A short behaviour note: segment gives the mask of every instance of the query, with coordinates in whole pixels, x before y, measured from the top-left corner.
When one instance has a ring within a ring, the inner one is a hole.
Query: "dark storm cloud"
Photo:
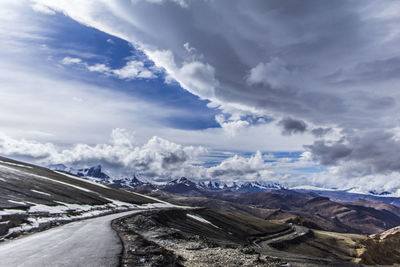
[[[162,167],[166,169],[168,169],[174,166],[176,166],[180,167],[182,163],[183,163],[188,160],[188,155],[182,151],[178,151],[181,153],[172,153],[170,152],[162,155]]]
[[[321,128],[315,128],[311,130],[311,133],[316,137],[322,137],[326,135],[327,134],[333,130],[330,128],[325,128],[319,127]]]
[[[322,164],[327,166],[340,165],[345,173],[355,175],[366,175],[376,173],[389,173],[395,171],[400,171],[400,154],[397,152],[400,151],[400,143],[394,134],[381,131],[372,131],[361,135],[355,135],[339,141],[331,143],[328,143],[324,141],[317,141],[312,145],[305,147],[313,153],[314,158]]]
[[[305,147],[308,149],[312,152],[314,159],[318,160],[321,164],[326,165],[333,165],[337,164],[339,160],[343,160],[343,159],[351,154],[352,150],[352,149],[343,144],[343,140],[336,142],[333,144],[326,144],[325,141],[315,141],[313,145],[307,146]]]
[[[330,81],[334,83],[346,83],[371,82],[378,82],[393,79],[397,80],[400,72],[400,57],[394,57],[366,62],[362,62],[349,69],[341,69],[329,76]]]
[[[293,119],[289,117],[283,119],[277,124],[283,127],[283,129],[282,133],[285,135],[291,135],[297,133],[303,133],[306,131],[307,127],[307,126],[304,121],[298,120]]]

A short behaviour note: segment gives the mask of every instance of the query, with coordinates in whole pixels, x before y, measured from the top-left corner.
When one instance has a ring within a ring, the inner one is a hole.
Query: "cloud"
[[[125,79],[140,78],[148,79],[155,78],[155,74],[148,69],[146,69],[143,62],[139,61],[129,61],[123,68],[119,69],[112,70],[112,71],[115,75],[121,79]]]
[[[36,141],[23,139],[18,140],[3,134],[0,135],[0,153],[5,155],[30,157],[45,165],[62,163],[74,166],[87,166],[100,163],[110,168],[115,172],[128,173],[138,172],[145,176],[156,179],[168,179],[182,174],[182,170],[190,166],[194,163],[194,159],[208,151],[203,147],[183,146],[176,144],[155,136],[142,145],[135,144],[132,134],[123,129],[116,129],[112,131],[110,144],[98,144],[94,145],[80,144],[76,144],[69,148],[62,148],[50,143],[41,143]]]
[[[327,134],[331,132],[333,130],[330,128],[326,128],[318,127],[320,128],[315,128],[311,130],[311,132],[314,136],[319,137],[323,137]]]
[[[210,65],[199,61],[183,62],[181,67],[177,66],[173,53],[169,50],[156,50],[147,52],[150,59],[153,60],[157,67],[165,69],[168,75],[165,80],[169,82],[173,79],[179,82],[182,87],[203,99],[213,99],[215,94],[214,91],[219,82],[215,79],[215,69]]]
[[[399,7],[396,1],[332,1],[323,4],[316,1],[227,1],[185,1],[183,5],[168,1],[121,1],[35,0],[34,2],[60,12],[84,24],[126,40],[145,53],[157,66],[166,69],[167,81],[175,80],[186,90],[202,99],[210,101],[212,107],[235,107],[245,112],[252,112],[275,118],[296,118],[316,128],[328,125],[341,135],[335,143],[324,137],[308,147],[316,160],[328,166],[351,169],[356,172],[380,174],[398,170],[391,154],[383,154],[385,147],[393,154],[392,147],[397,148],[397,141],[389,134],[399,127],[399,121],[392,115],[400,113],[398,86],[400,79],[398,75],[400,46],[399,19],[397,15]],[[238,120],[223,120],[228,126],[237,124]],[[303,131],[301,123],[291,129]],[[190,54],[184,44],[195,49]],[[370,146],[376,154],[368,154]],[[309,138],[302,143],[309,144]]]
[[[295,69],[291,70],[285,64],[282,59],[274,57],[270,62],[264,63],[260,62],[255,67],[250,70],[250,74],[246,81],[251,85],[262,84],[271,88],[276,89],[288,87],[296,88],[296,82],[298,85],[300,78],[296,73]]]
[[[359,176],[377,174],[387,174],[400,171],[400,157],[398,154],[400,147],[400,142],[393,133],[382,131],[370,131],[359,133],[351,134],[345,138],[333,142],[317,141],[313,144],[305,147],[312,153],[315,160],[324,165],[331,166],[335,166],[335,172],[344,174],[346,176]]]
[[[140,61],[132,60],[128,61],[122,68],[118,69],[112,69],[104,64],[99,63],[92,65],[87,64],[89,63],[84,62],[79,58],[66,57],[61,60],[62,65],[74,65],[74,64],[78,65],[83,66],[88,70],[92,72],[104,73],[102,74],[114,76],[120,79],[125,79],[129,80],[134,79],[152,79],[157,77],[150,69],[145,67],[144,63]]]
[[[40,142],[30,139],[16,139],[2,133],[0,135],[0,154],[15,157],[20,157],[44,165],[63,163],[69,166],[82,167],[100,164],[117,177],[139,173],[150,180],[159,181],[168,181],[172,178],[184,176],[196,180],[212,180],[224,182],[243,181],[282,181],[283,173],[288,174],[291,169],[304,166],[310,166],[314,165],[308,158],[304,157],[298,159],[290,158],[276,158],[271,154],[263,154],[259,151],[249,156],[234,155],[230,153],[217,164],[211,167],[204,167],[204,159],[211,155],[209,150],[201,146],[180,145],[162,138],[154,136],[142,144],[137,143],[135,135],[125,129],[116,128],[112,131],[110,139],[107,143],[103,143],[91,145],[80,143],[66,147],[47,142]]]
[[[48,15],[55,15],[56,13],[56,12],[46,6],[39,3],[32,3],[31,6],[34,11]]]
[[[138,144],[133,133],[123,129],[115,128],[108,143],[91,145],[85,144],[76,144],[69,147],[63,147],[48,143],[40,142],[28,139],[16,139],[1,133],[0,138],[0,154],[15,157],[21,156],[37,163],[45,165],[53,163],[61,163],[71,166],[82,167],[101,164],[114,175],[118,177],[139,173],[145,178],[155,181],[168,181],[173,178],[184,176],[196,180],[212,180],[226,183],[252,181],[268,181],[277,182],[286,186],[311,185],[328,188],[351,189],[366,193],[371,190],[379,190],[392,192],[400,196],[398,173],[388,170],[386,175],[378,176],[370,174],[342,179],[342,175],[333,167],[327,172],[310,173],[299,175],[298,170],[302,168],[318,168],[311,159],[316,153],[305,152],[295,157],[276,157],[272,154],[264,154],[259,151],[249,156],[233,155],[229,153],[217,165],[210,167],[203,166],[201,158],[210,154],[209,150],[199,146],[183,146],[155,136],[151,138],[142,144]],[[338,160],[348,160],[349,153],[344,153],[345,149],[340,148],[338,144],[334,144],[337,154],[328,156],[327,161]],[[325,155],[322,148],[320,154]],[[352,166],[350,161],[348,166]]]
[[[147,1],[148,3],[159,4],[164,4],[170,2],[175,3],[179,5],[184,8],[188,7],[186,0],[131,0],[132,2]]]
[[[290,135],[298,133],[303,133],[306,131],[307,127],[307,126],[304,121],[298,120],[293,119],[289,117],[288,117],[279,121],[278,125],[279,125],[283,127],[283,129],[282,133],[285,135]]]
[[[258,180],[263,180],[267,179],[273,172],[269,171],[259,150],[255,154],[247,158],[236,155],[230,158],[223,160],[219,165],[209,168],[207,171],[211,177],[220,178],[224,178],[229,177],[228,180],[251,181]]]
[[[82,60],[79,58],[65,57],[61,62],[62,64],[67,65],[79,64],[82,63]]]
[[[227,135],[232,137],[236,135],[240,130],[249,126],[250,124],[248,121],[239,119],[233,120],[226,120],[225,116],[221,114],[217,115],[216,116],[216,120],[227,134]]]
[[[395,28],[388,26],[398,22],[395,17],[376,16],[386,10],[393,2],[382,4],[372,1],[364,5],[349,1],[330,3],[328,7],[317,4],[313,1],[306,1],[300,5],[295,2],[285,4],[280,1],[254,1],[247,3],[239,1],[186,1],[186,8],[164,1],[157,4],[141,1],[126,2],[122,1],[87,3],[82,6],[81,2],[37,0],[38,2],[68,15],[80,22],[129,41],[144,52],[156,65],[165,69],[171,78],[180,83],[185,89],[201,98],[211,100],[216,106],[235,105],[246,111],[257,111],[275,117],[297,117],[316,125],[329,125],[354,129],[365,128],[365,123],[382,126],[382,118],[386,119],[399,109],[393,93],[393,83],[398,79],[395,75],[390,81],[381,78],[387,74],[381,74],[382,64],[371,64],[369,72],[377,71],[373,83],[359,78],[356,85],[337,84],[325,78],[347,67],[351,70],[366,61],[373,62],[389,58],[399,50],[396,42],[399,38]],[[385,110],[366,109],[376,96],[368,93],[375,92],[377,88],[387,88],[380,91],[381,97],[394,98]],[[347,71],[346,79],[351,80],[360,76],[352,71]],[[188,53],[185,43],[196,49]],[[384,127],[392,127],[396,122],[392,121]],[[235,31],[227,31],[228,28],[235,28]],[[163,32],[158,31],[162,25]],[[214,45],[209,45],[211,39]]]
[[[55,153],[56,152],[56,148],[53,144],[49,143],[40,143],[40,142],[23,139],[17,140],[10,137],[0,132],[0,150],[2,154],[6,155],[29,156],[36,158],[45,158]]]

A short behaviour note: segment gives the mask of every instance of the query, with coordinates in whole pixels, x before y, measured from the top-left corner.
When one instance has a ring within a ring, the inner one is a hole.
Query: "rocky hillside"
[[[360,242],[361,247],[358,251],[359,262],[365,264],[371,265],[382,264],[387,265],[396,264],[400,263],[400,226],[393,228],[388,230],[380,234],[371,235],[369,238],[365,239]]]

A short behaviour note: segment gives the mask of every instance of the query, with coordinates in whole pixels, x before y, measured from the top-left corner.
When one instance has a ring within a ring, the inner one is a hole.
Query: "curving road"
[[[111,221],[117,218],[127,215],[140,212],[141,211],[130,211],[71,223],[18,239],[0,244],[0,266],[15,267],[51,267],[65,266],[104,267],[118,266],[119,262],[119,255],[123,249],[119,238],[116,233],[111,227]]]

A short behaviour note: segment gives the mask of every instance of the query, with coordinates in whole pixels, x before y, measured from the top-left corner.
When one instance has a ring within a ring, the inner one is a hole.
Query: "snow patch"
[[[0,210],[0,216],[3,216],[17,214],[24,214],[27,212],[23,210],[10,209],[6,209],[4,210]]]
[[[74,185],[60,181],[46,177],[39,175],[33,174],[29,174],[32,176],[42,179],[48,180],[54,182],[55,182],[72,187],[73,187],[80,190],[88,192],[94,192],[90,190],[79,186]]]
[[[92,181],[94,180],[85,179],[86,177],[85,178],[81,178],[70,174],[68,174],[64,172],[58,171],[53,171],[57,173],[68,177],[71,178],[81,181],[87,182],[88,183],[93,184],[97,186],[103,187],[109,189],[111,188],[107,186],[98,182]]]
[[[186,208],[186,207],[174,205],[166,202],[162,202],[164,203],[152,203],[144,204],[138,207],[141,207],[139,208],[149,209],[166,208],[173,208],[171,207],[178,208]]]
[[[197,215],[187,214],[185,214],[189,217],[200,222],[204,223],[209,224],[216,228],[220,228],[207,220]]]
[[[44,195],[51,196],[51,194],[36,190],[32,189],[30,190],[33,192],[38,193]]]
[[[117,200],[106,198],[104,198],[108,200],[113,203],[110,205],[113,205],[117,207],[123,206],[133,208],[138,207],[138,205],[133,204]]]
[[[28,168],[32,168],[32,166],[30,166],[19,164],[9,162],[1,161],[0,159],[0,163],[3,164],[5,164],[13,166]]]
[[[21,202],[13,200],[8,200],[8,202],[21,205],[26,205],[26,203],[25,202]]]

